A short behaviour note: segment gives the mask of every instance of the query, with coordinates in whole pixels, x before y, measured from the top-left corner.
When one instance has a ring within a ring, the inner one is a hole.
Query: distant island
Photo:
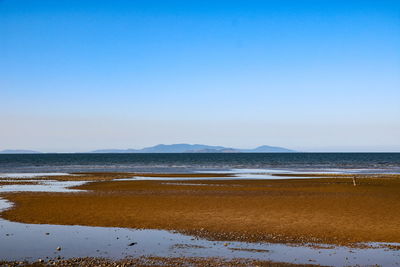
[[[269,146],[265,145],[252,149],[242,149],[219,146],[213,146],[197,144],[172,144],[170,145],[160,144],[150,147],[146,147],[142,149],[103,149],[86,152],[82,153],[285,153],[296,152],[296,151],[281,147]],[[42,152],[31,150],[19,150],[7,149],[5,150],[1,150],[0,154],[40,154],[44,152]]]
[[[104,149],[91,151],[90,153],[285,153],[296,152],[296,151],[281,147],[269,146],[265,145],[252,149],[241,149],[219,146],[212,146],[197,144],[172,144],[170,145],[160,144],[158,145],[141,149]]]
[[[42,153],[42,152],[31,150],[15,150],[8,149],[0,151],[1,154],[37,154]]]

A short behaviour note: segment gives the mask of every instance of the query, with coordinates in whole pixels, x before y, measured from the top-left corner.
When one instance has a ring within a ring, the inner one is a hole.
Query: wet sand
[[[118,266],[122,267],[127,266],[266,266],[275,267],[316,266],[314,265],[280,263],[247,259],[241,259],[227,260],[220,258],[206,258],[194,257],[190,258],[182,257],[140,257],[136,258],[129,258],[115,261],[104,258],[86,258],[58,259],[50,259],[45,261],[43,260],[34,263],[14,261],[15,262],[4,262],[0,261],[0,265],[13,267],[20,266],[62,266],[97,266],[112,267]]]
[[[38,184],[37,182],[27,181],[15,182],[17,181],[0,181],[0,186],[13,185],[22,185],[20,184],[27,185],[33,185]]]
[[[195,180],[197,176],[185,181],[111,181],[109,177],[128,178],[133,174],[99,174],[97,181],[75,188],[89,191],[80,193],[6,193],[1,196],[16,204],[14,208],[3,212],[1,216],[7,220],[29,223],[101,226],[173,230],[214,240],[261,241],[280,243],[318,243],[350,245],[360,242],[400,242],[400,237],[400,196],[400,178],[390,175],[374,177],[359,176],[355,187],[351,179],[342,177],[338,178],[267,180],[224,180]],[[180,174],[174,177],[190,177],[191,174]],[[148,174],[153,177],[170,177],[173,175],[156,176]],[[207,177],[216,177],[216,174],[207,174]],[[84,176],[97,176],[92,173]],[[221,177],[230,177],[227,173]]]
[[[202,178],[225,177],[232,177],[235,175],[231,173],[130,173],[122,172],[124,173],[112,172],[98,172],[94,173],[88,172],[81,172],[77,173],[58,175],[45,176],[47,175],[40,176],[26,177],[22,176],[18,179],[19,181],[36,179],[45,180],[68,181],[111,181],[116,179],[120,179],[136,177],[147,177],[162,178],[179,177]],[[10,180],[9,177],[0,177],[0,182]]]

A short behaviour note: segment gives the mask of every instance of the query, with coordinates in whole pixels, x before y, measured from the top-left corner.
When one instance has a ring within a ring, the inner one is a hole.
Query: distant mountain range
[[[158,145],[141,149],[104,149],[91,151],[86,153],[282,153],[297,152],[286,148],[279,147],[269,146],[264,145],[253,149],[241,149],[219,146],[212,146],[197,144],[172,144],[170,145],[160,144]],[[0,154],[38,154],[43,152],[31,150],[14,150],[9,149],[0,151]]]
[[[155,146],[143,148],[144,149],[105,149],[92,151],[89,153],[282,153],[297,152],[286,148],[279,147],[269,146],[260,146],[254,149],[242,149],[232,148],[220,146],[212,146],[197,144],[175,144],[167,145],[161,144]]]

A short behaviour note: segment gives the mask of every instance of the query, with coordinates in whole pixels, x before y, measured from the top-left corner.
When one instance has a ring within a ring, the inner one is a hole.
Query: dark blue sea
[[[174,153],[172,154],[0,154],[0,173],[39,172],[69,172],[102,171],[112,172],[117,171],[172,172],[208,171],[220,171],[236,169],[294,170],[299,171],[334,171],[372,173],[400,173],[400,153],[231,153]]]

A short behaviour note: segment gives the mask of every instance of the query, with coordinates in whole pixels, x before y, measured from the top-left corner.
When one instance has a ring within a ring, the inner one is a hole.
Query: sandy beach
[[[13,208],[5,211],[0,215],[5,219],[18,222],[42,224],[81,225],[173,230],[213,240],[257,241],[284,243],[319,243],[349,245],[356,245],[361,242],[400,242],[400,215],[395,211],[400,209],[400,179],[397,175],[365,176],[357,177],[357,186],[353,186],[352,179],[348,177],[300,179],[266,180],[196,180],[197,174],[181,174],[181,178],[193,176],[190,180],[176,181],[145,180],[141,181],[130,180],[122,181],[107,179],[116,176],[121,177],[130,176],[125,174],[102,174],[95,181],[75,188],[87,191],[78,193],[46,193],[30,192],[1,194],[4,198],[16,204]],[[56,177],[56,179],[81,179],[89,177],[95,180],[96,174],[87,174],[82,176]],[[167,177],[177,174],[146,174],[147,177]],[[218,174],[206,174],[212,177]],[[223,173],[218,176],[228,176]]]

